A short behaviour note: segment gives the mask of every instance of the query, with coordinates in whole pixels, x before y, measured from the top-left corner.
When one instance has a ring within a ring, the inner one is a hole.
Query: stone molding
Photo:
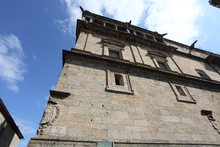
[[[173,79],[185,81],[190,83],[194,81],[197,82],[199,82],[203,84],[209,84],[215,86],[220,86],[220,82],[218,81],[213,80],[205,79],[198,77],[186,74],[180,73],[178,73],[174,71],[162,70],[163,69],[153,67],[148,65],[136,63],[133,63],[126,60],[118,59],[111,58],[111,57],[94,54],[90,52],[85,52],[81,50],[73,48],[71,51],[65,50],[63,50],[63,64],[69,60],[73,59],[74,56],[76,56],[84,58],[87,60],[89,59],[93,59],[101,61],[105,61],[110,64],[117,64],[123,66],[128,67],[132,69],[143,69],[147,71],[158,73],[164,76],[169,77],[171,78],[169,79]],[[103,63],[101,62],[100,62],[101,64]]]

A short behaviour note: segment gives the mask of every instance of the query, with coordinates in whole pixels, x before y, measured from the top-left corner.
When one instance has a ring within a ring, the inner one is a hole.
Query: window
[[[155,37],[155,39],[157,42],[164,43],[164,42],[162,38],[159,38]]]
[[[174,85],[176,86],[176,88],[181,96],[187,96],[182,87],[178,85]]]
[[[110,23],[105,23],[105,26],[108,28],[114,29],[115,31],[115,25],[114,25]]]
[[[109,56],[114,58],[118,58],[119,60],[120,56],[120,55],[118,51],[109,50]]]
[[[97,19],[95,19],[94,18],[93,23],[98,25],[103,26],[104,23],[101,21]]]
[[[124,83],[122,75],[118,74],[114,74],[115,78],[115,84],[120,86],[124,86]]]
[[[170,69],[166,61],[163,61],[157,60],[157,65],[158,63],[159,68],[166,70],[170,70]]]
[[[148,35],[145,35],[146,38],[150,40],[154,40],[152,36]]]
[[[103,38],[102,41],[103,48],[101,49],[103,49],[102,54],[108,56],[113,57],[111,58],[123,59],[123,52],[125,45],[124,43],[118,40],[107,38]]]
[[[132,94],[133,96],[134,92],[132,89],[132,87],[130,79],[129,73],[126,73],[122,70],[120,73],[116,72],[118,73],[108,70],[106,70],[106,86],[105,90],[109,92],[119,93],[128,94]]]
[[[170,68],[168,64],[167,65],[167,60],[164,58],[156,58],[158,59],[154,59],[156,63],[156,66],[159,68],[166,70],[170,70]]]
[[[149,50],[148,54],[150,55],[154,63],[157,68],[160,68],[164,70],[171,70],[171,68],[169,67],[167,58],[169,55],[163,52],[159,51],[153,51]]]
[[[117,26],[117,28],[118,30],[123,32],[127,32],[127,28],[124,26]]]
[[[202,78],[207,79],[211,79],[204,71],[199,69],[195,69],[196,71]]]
[[[176,84],[169,82],[170,85],[172,90],[173,90],[174,93],[176,97],[177,101],[182,102],[188,103],[192,103],[196,104],[196,102],[193,98],[191,94],[189,92],[185,85]]]
[[[136,31],[137,36],[144,37],[144,34],[140,32]]]

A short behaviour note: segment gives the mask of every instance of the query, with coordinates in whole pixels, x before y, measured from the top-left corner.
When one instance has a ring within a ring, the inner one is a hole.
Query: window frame
[[[113,49],[109,48],[108,50],[109,54],[109,58],[110,57],[118,59],[122,59],[122,56],[120,51],[118,50]],[[117,58],[116,56],[112,56],[110,52],[114,53],[112,54],[117,54]]]
[[[105,90],[111,92],[121,93],[134,95],[134,91],[133,91],[131,82],[130,78],[129,73],[121,72],[120,73],[118,72],[110,71],[108,68],[106,71],[106,85]],[[115,74],[121,75],[123,79],[124,85],[117,85],[115,81]]]
[[[115,85],[122,86],[124,86],[124,80],[122,75],[117,73],[114,73],[115,83]]]
[[[175,83],[168,81],[170,82],[168,82],[172,90],[176,97],[177,101],[182,102],[196,104],[196,101],[192,96],[185,85],[186,84]],[[181,95],[181,94],[177,88],[177,86],[180,87],[181,87],[181,88],[185,94],[186,95]]]
[[[102,42],[103,50],[102,55],[110,57],[116,59],[123,59],[123,52],[125,45],[124,43],[117,41],[113,39],[107,38],[102,38]],[[116,58],[112,56],[111,57],[109,51],[116,52],[120,53],[119,54],[119,58]]]
[[[196,74],[199,74],[201,78],[211,80],[211,79],[205,71],[200,69],[196,69],[194,70],[198,73]]]

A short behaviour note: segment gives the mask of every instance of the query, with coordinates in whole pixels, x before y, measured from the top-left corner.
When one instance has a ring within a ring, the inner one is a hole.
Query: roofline
[[[126,22],[124,22],[110,18],[96,14],[86,10],[84,12],[83,10],[82,16],[89,14],[87,15],[93,15],[95,17],[99,17],[106,20],[112,21],[116,23],[122,24],[126,24]],[[154,32],[150,30],[148,30],[144,28],[138,27],[140,26],[131,25],[130,26],[135,28],[138,29],[145,31],[153,35],[159,36],[163,36],[162,35],[155,31],[156,32]],[[218,56],[220,55],[212,52],[197,48],[193,48],[193,50],[195,50],[199,52],[205,53],[209,55],[211,54],[214,55]],[[190,48],[190,46],[176,41],[165,38],[162,38],[166,41],[168,41],[176,44],[179,45],[183,46],[187,48]]]
[[[10,114],[3,102],[1,98],[0,99],[0,111],[10,125],[18,136],[20,140],[21,139],[25,139],[24,138],[18,127],[13,119]]]

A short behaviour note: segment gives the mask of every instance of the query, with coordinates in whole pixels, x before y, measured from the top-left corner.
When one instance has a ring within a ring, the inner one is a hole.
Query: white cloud
[[[73,35],[75,29],[76,19],[81,17],[81,13],[79,7],[81,6],[86,10],[102,15],[106,15],[111,16],[115,19],[126,22],[127,21],[132,20],[132,24],[145,26],[151,30],[156,31],[160,33],[169,33],[166,37],[177,41],[185,43],[189,43],[192,39],[198,35],[198,30],[196,24],[196,19],[200,16],[201,12],[201,8],[200,8],[198,0],[186,0],[182,1],[172,0],[137,0],[133,1],[121,0],[120,1],[116,0],[88,0],[90,1],[82,0],[61,0],[67,7],[67,11],[69,18],[62,20],[56,20],[63,32]],[[144,22],[144,25],[140,24]]]
[[[6,82],[8,88],[14,91],[18,91],[17,81],[22,81],[24,78],[24,72],[25,72],[23,60],[24,56],[23,47],[22,49],[21,43],[17,36],[13,34],[9,34],[11,35],[6,35],[4,36],[0,35],[0,79]]]
[[[202,13],[201,8],[198,1],[196,0],[186,0],[182,1],[170,0],[151,0],[151,3],[148,12],[148,16],[145,22],[147,24],[145,24],[150,30],[157,31],[161,33],[169,33],[166,37],[174,40],[177,41],[185,43],[191,43],[193,38],[197,36],[199,32],[198,31],[198,26],[196,25],[196,21],[198,18]]]
[[[36,131],[33,127],[31,122],[28,121],[20,118],[18,117],[13,116],[14,119],[16,123],[21,131],[21,133],[25,135],[35,133]]]
[[[59,28],[65,33],[69,33],[72,35],[74,35],[75,26],[77,18],[81,18],[81,11],[78,6],[82,6],[84,9],[94,13],[102,15],[107,15],[103,13],[104,11],[115,19],[126,22],[132,20],[132,24],[137,25],[141,22],[141,20],[143,13],[146,9],[146,3],[142,0],[129,1],[125,0],[120,0],[120,5],[118,0],[107,0],[109,1],[103,0],[91,0],[87,1],[79,0],[61,0],[65,5],[66,3],[67,11],[69,18],[62,20],[56,20],[56,23],[59,24]]]

